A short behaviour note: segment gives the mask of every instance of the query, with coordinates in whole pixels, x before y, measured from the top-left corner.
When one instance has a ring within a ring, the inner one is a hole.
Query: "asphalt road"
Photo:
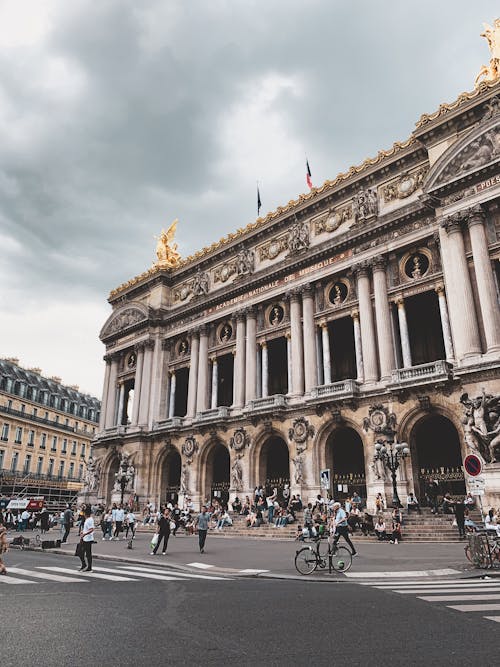
[[[448,608],[447,603],[419,600],[416,594],[403,594],[348,582],[329,584],[300,581],[216,578],[203,578],[205,573],[177,575],[155,566],[135,566],[107,561],[95,561],[94,565],[112,572],[96,569],[92,575],[79,576],[77,559],[59,555],[10,551],[7,557],[11,578],[22,579],[28,583],[13,585],[0,583],[1,624],[0,629],[0,662],[2,666],[106,665],[213,665],[222,663],[244,665],[329,665],[341,661],[349,665],[463,665],[496,663],[496,638],[499,624],[485,619],[483,613],[465,613]],[[45,573],[71,581],[45,581]],[[105,577],[119,577],[126,580],[111,581]],[[156,575],[166,579],[148,578]]]

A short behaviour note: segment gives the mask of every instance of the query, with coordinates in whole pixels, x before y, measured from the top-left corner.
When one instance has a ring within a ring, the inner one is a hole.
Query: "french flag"
[[[311,172],[309,164],[307,158],[306,161],[306,181],[309,188],[312,189],[313,187],[311,176]]]

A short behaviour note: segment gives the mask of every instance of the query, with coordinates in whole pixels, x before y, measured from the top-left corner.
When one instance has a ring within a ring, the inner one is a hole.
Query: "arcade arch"
[[[442,415],[436,414],[421,418],[414,426],[410,434],[410,445],[412,456],[413,477],[415,485],[415,491],[422,503],[425,499],[426,486],[435,479],[439,484],[441,494],[450,493],[454,496],[463,496],[466,492],[462,461],[461,441],[457,429],[450,419]]]
[[[290,485],[290,469],[289,450],[287,445],[283,438],[276,435],[272,435],[265,440],[260,450],[258,470],[258,483],[263,485],[267,494],[271,494],[274,488],[278,489],[278,494],[281,498],[285,484]]]
[[[170,447],[164,456],[161,463],[160,476],[160,503],[170,503],[175,504],[178,500],[178,496],[180,488],[181,468],[181,457],[178,451],[174,447]]]
[[[218,500],[226,506],[229,498],[230,478],[230,455],[228,449],[220,442],[216,441],[211,444],[206,457],[205,470],[205,497]]]
[[[344,499],[356,492],[365,500],[367,495],[365,465],[363,441],[357,431],[350,427],[345,426],[333,430],[329,435],[326,442],[326,468],[330,468],[330,477],[331,483],[330,494],[336,499]]]

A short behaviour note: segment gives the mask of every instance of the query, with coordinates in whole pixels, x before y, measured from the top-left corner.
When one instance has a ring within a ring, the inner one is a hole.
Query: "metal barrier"
[[[478,568],[489,569],[496,567],[500,567],[500,541],[491,536],[489,536],[485,533],[472,533],[468,535],[468,544],[465,549],[467,557],[474,566]]]

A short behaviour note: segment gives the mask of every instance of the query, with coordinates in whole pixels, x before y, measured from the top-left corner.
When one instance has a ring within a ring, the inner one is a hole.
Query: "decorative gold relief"
[[[418,170],[410,173],[405,171],[397,180],[391,182],[382,188],[383,197],[385,202],[388,202],[408,197],[416,191],[421,186],[428,171],[428,169],[425,165]]]
[[[178,222],[176,218],[167,231],[163,230],[157,240],[156,252],[158,261],[154,265],[163,268],[173,268],[179,265],[181,258],[180,254],[177,251],[177,244],[173,242]]]
[[[488,43],[491,58],[489,65],[482,65],[479,73],[475,81],[475,86],[478,86],[482,79],[486,82],[496,83],[500,78],[500,19],[496,19],[494,22],[494,26],[492,27],[486,23],[483,24],[484,28],[484,32],[479,36],[485,37]]]

